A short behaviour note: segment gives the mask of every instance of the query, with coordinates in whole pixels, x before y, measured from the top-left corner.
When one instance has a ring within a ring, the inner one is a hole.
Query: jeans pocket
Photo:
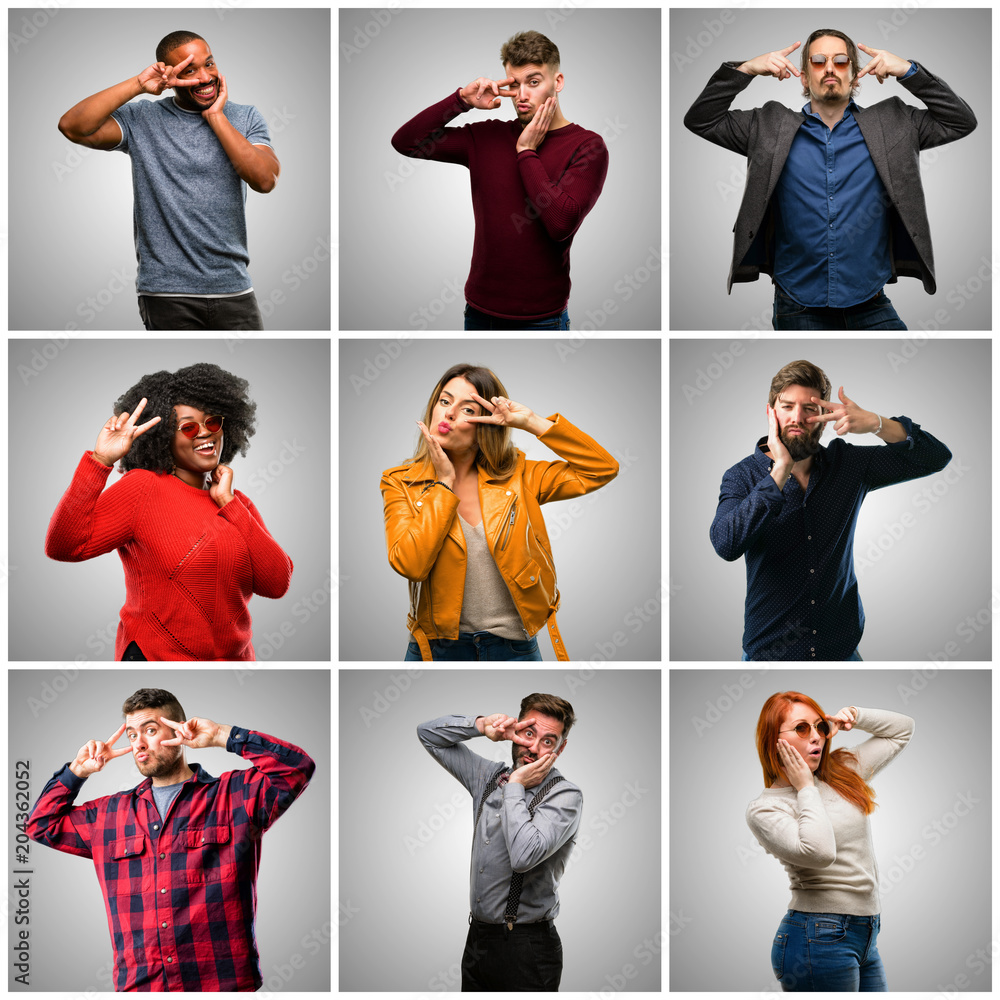
[[[847,921],[827,917],[813,920],[811,941],[820,944],[832,944],[842,941],[848,933]]]
[[[771,957],[771,965],[776,979],[780,981],[784,972],[785,952],[788,940],[787,934],[780,931],[776,934],[772,944]]]
[[[787,295],[777,284],[775,287],[775,310],[777,315],[781,317],[788,317],[800,315],[806,312],[807,307],[802,305]]]
[[[528,640],[506,640],[508,646],[512,653],[521,655],[533,653],[537,648],[537,641],[534,637]]]

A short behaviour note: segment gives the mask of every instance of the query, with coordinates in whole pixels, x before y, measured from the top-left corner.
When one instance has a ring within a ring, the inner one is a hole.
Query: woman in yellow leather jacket
[[[485,368],[460,363],[445,372],[428,401],[423,421],[417,421],[422,440],[412,460],[383,472],[381,483],[389,564],[410,582],[409,644],[404,660],[541,660],[535,635],[546,624],[558,659],[569,660],[555,623],[559,597],[551,550],[539,504],[582,496],[612,481],[619,468],[613,456],[558,413],[544,419],[508,397],[496,374]],[[529,461],[511,442],[512,427],[536,434],[562,461]]]

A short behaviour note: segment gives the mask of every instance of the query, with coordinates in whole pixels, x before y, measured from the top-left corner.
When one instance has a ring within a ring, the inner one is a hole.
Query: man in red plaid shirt
[[[105,899],[115,958],[116,991],[255,991],[263,984],[254,930],[261,836],[305,788],[316,766],[302,749],[265,734],[200,718],[187,719],[175,696],[162,689],[140,689],[123,704],[124,722],[107,741],[91,740],[46,785],[32,811],[25,830],[32,839],[65,852],[93,859]],[[132,753],[137,767],[147,779],[132,789],[76,806],[72,804],[87,778],[125,753]],[[251,760],[254,766],[212,777],[197,764],[186,763],[184,748],[221,747]],[[124,734],[131,745],[113,748]]]

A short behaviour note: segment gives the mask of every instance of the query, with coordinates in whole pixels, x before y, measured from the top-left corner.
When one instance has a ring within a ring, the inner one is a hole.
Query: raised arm
[[[198,87],[198,80],[182,80],[179,75],[193,58],[192,54],[175,67],[159,62],[152,64],[139,74],[81,101],[62,116],[58,124],[59,131],[70,141],[87,147],[108,150],[118,145],[122,139],[121,129],[111,116],[115,110],[144,92],[158,97],[165,89],[180,86]]]

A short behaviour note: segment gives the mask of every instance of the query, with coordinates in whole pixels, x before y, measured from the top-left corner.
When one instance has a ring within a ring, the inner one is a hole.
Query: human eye
[[[132,741],[136,738],[136,734],[135,732],[131,732],[127,734],[127,738],[131,741]]]

